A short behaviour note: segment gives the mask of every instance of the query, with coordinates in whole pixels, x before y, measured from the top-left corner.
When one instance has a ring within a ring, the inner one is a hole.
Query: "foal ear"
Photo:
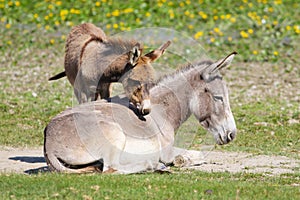
[[[145,55],[146,57],[150,58],[150,62],[152,62],[159,58],[160,56],[164,54],[165,50],[170,46],[171,42],[172,41],[168,41],[162,45],[158,48],[150,52]]]
[[[133,66],[135,66],[136,65],[138,60],[141,55],[142,51],[140,43],[137,43],[132,49],[129,53],[129,63]]]

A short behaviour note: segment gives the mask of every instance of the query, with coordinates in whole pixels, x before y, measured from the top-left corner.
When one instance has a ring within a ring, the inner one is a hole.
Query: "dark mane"
[[[203,61],[202,61],[194,63],[189,63],[178,67],[173,73],[164,75],[157,80],[156,84],[160,83],[161,82],[166,79],[170,79],[170,78],[174,77],[180,73],[183,73],[191,70],[192,69],[193,69],[199,66],[206,66],[210,65],[214,62],[210,60],[205,60]],[[203,69],[199,68],[199,70],[203,70],[205,68],[203,67]]]
[[[120,55],[129,52],[135,45],[140,44],[137,41],[133,40],[125,40],[121,38],[117,37],[119,38],[115,37],[117,38],[110,38],[106,41],[104,43],[108,45],[111,49],[112,52],[118,55]],[[143,49],[142,46],[141,44],[141,49]]]

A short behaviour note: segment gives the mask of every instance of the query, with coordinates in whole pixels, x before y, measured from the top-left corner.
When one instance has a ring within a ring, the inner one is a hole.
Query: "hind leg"
[[[76,169],[75,173],[102,173],[102,172],[100,168],[96,166],[88,166],[88,167],[77,169]]]
[[[99,83],[97,89],[97,94],[95,94],[95,100],[102,99],[106,99],[110,97],[112,88],[111,83]]]

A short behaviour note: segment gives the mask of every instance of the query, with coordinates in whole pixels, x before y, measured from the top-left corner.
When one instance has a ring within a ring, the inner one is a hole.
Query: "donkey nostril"
[[[232,134],[233,133],[229,132],[227,135],[229,141],[233,140],[232,139],[231,133]]]
[[[233,140],[235,136],[234,132],[228,131],[227,135],[228,141],[232,141]]]

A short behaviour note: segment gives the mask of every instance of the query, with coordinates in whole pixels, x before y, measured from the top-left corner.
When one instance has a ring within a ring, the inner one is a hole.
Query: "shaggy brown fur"
[[[164,52],[166,48],[170,45],[169,41],[157,49],[147,54],[141,56],[143,49],[140,43],[133,40],[125,40],[118,38],[108,38],[102,30],[94,25],[89,23],[84,23],[73,28],[68,36],[65,49],[65,61],[64,63],[65,71],[49,79],[50,80],[55,80],[60,78],[66,76],[74,88],[75,94],[80,104],[89,100],[96,100],[100,98],[106,98],[110,97],[111,91],[110,87],[112,82],[122,82],[126,94],[130,100],[136,105],[142,105],[143,98],[149,98],[148,91],[144,94],[137,94],[137,90],[141,92],[146,90],[144,84],[153,82],[155,78],[155,73],[151,63],[160,57]],[[142,86],[143,90],[140,89]]]

